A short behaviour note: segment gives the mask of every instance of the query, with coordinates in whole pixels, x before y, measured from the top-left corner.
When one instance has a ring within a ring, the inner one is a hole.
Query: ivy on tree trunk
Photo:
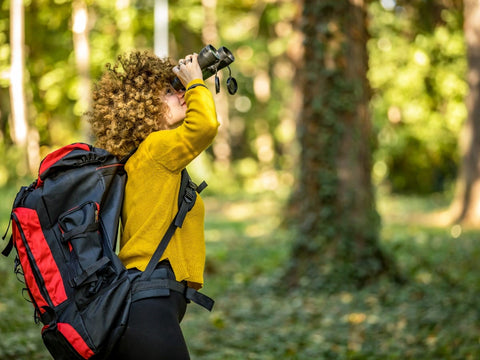
[[[304,283],[314,288],[338,289],[353,286],[363,286],[394,268],[392,261],[386,257],[378,244],[380,220],[376,211],[374,195],[370,176],[372,139],[368,108],[370,93],[366,76],[368,65],[366,46],[367,37],[365,4],[363,0],[337,0],[325,1],[305,0],[301,22],[301,28],[304,35],[304,60],[299,73],[303,95],[303,106],[298,125],[298,139],[301,146],[299,177],[296,191],[292,197],[288,214],[295,231],[291,265],[286,276],[287,284],[293,286]]]

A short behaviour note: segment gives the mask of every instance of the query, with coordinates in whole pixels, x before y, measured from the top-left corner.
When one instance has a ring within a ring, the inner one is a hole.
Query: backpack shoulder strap
[[[193,207],[196,200],[197,194],[201,192],[207,185],[205,181],[204,181],[198,186],[192,181],[186,169],[183,169],[182,172],[181,183],[178,200],[178,212],[174,220],[175,222],[175,226],[181,228],[185,219],[186,215]]]
[[[177,214],[174,218],[159,244],[156,250],[152,256],[145,270],[141,276],[141,280],[148,280],[150,277],[168,245],[170,240],[177,228],[182,226],[187,213],[192,209],[196,200],[198,189],[197,185],[192,181],[186,169],[182,169],[182,173],[181,182],[178,200],[178,210]],[[204,182],[202,182],[200,192],[208,185]]]
[[[135,148],[131,149],[129,153],[122,157],[119,161],[120,164],[126,164],[126,163],[132,155],[136,152],[137,148],[138,147],[133,147]]]

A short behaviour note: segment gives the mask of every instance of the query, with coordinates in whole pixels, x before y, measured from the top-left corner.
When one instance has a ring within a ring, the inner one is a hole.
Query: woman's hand
[[[179,60],[179,64],[173,68],[173,71],[185,87],[193,80],[199,79],[203,79],[202,71],[198,63],[198,54],[194,53],[195,54],[188,55],[183,59]]]

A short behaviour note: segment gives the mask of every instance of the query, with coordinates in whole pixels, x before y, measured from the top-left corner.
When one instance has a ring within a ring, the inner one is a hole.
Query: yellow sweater
[[[196,86],[185,93],[187,108],[186,117],[182,125],[175,129],[158,131],[150,134],[140,145],[135,153],[128,161],[125,167],[128,177],[122,214],[123,231],[119,256],[127,268],[137,268],[144,271],[152,255],[178,210],[177,202],[182,170],[195,158],[210,145],[217,133],[218,124],[213,98],[209,90],[203,86]],[[177,228],[162,258],[169,260],[178,281],[188,280],[189,285],[198,289],[203,285],[203,276],[205,261],[204,220],[204,206],[202,198],[198,195],[195,205],[187,215],[182,228]],[[203,84],[203,80],[197,79],[188,84],[187,89],[194,84]]]

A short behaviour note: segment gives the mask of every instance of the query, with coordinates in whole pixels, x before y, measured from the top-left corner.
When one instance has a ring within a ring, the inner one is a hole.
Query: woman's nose
[[[176,95],[181,99],[184,97],[185,91],[186,90],[178,90],[180,91],[176,91]]]

